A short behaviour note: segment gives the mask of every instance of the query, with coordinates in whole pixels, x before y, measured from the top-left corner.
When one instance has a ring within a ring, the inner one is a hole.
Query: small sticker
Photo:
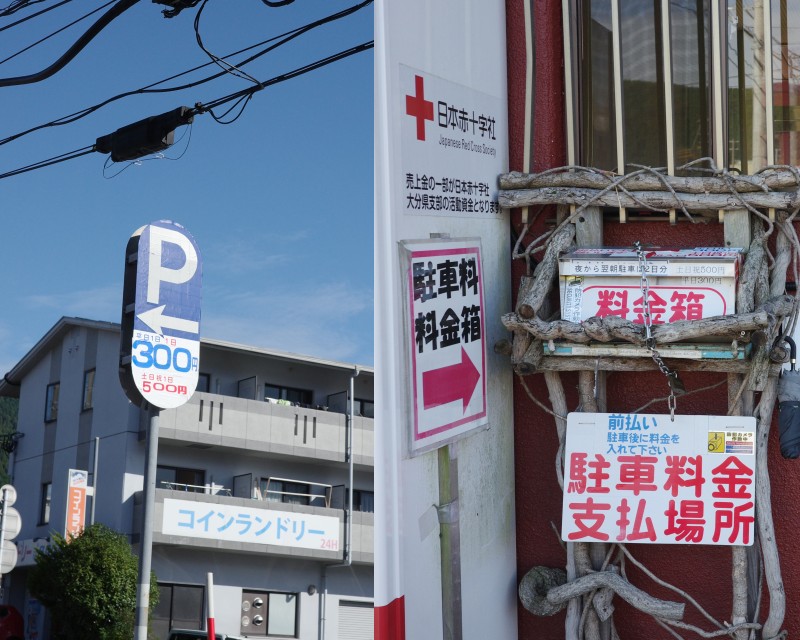
[[[572,277],[567,279],[567,284],[565,293],[564,308],[562,311],[563,319],[574,322],[580,322],[581,314],[581,309],[583,289],[582,290],[583,277]]]
[[[708,453],[725,453],[725,432],[708,432]]]
[[[754,454],[754,432],[748,431],[725,431],[725,453],[734,454],[750,455]]]

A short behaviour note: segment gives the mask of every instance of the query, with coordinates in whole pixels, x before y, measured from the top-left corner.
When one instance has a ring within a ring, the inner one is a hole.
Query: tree
[[[53,533],[53,542],[45,550],[37,552],[36,564],[31,573],[28,584],[31,594],[50,610],[53,617],[55,637],[61,640],[83,640],[90,638],[101,640],[130,640],[134,630],[137,586],[138,563],[125,536],[98,523],[86,528],[77,536],[67,538]],[[157,603],[158,591],[155,575],[151,573],[150,590],[150,602],[151,608]]]

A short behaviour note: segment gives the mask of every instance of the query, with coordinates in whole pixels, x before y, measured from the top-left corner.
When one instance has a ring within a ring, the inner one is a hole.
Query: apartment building
[[[201,345],[199,389],[184,406],[160,412],[153,532],[152,567],[159,582],[160,600],[151,613],[153,638],[165,639],[170,628],[204,628],[207,573],[213,573],[216,631],[259,638],[342,639],[372,638],[373,556],[373,369],[344,363],[205,339]],[[86,522],[93,520],[128,535],[137,553],[143,512],[143,480],[148,412],[129,402],[122,390],[118,377],[120,327],[116,324],[64,316],[0,381],[0,395],[19,397],[19,439],[10,463],[23,524],[18,539],[18,565],[5,579],[5,601],[24,612],[27,638],[49,639],[47,614],[25,589],[36,546],[46,545],[53,531],[65,533],[69,470],[86,470],[95,495],[88,498]],[[347,428],[352,428],[352,472],[346,456]],[[347,491],[353,489],[353,513],[348,517]],[[351,421],[350,388],[354,399]]]

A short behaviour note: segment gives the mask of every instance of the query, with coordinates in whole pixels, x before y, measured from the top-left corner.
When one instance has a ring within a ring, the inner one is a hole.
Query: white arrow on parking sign
[[[166,305],[162,305],[138,314],[137,317],[148,326],[152,329],[154,333],[163,334],[163,328],[167,328],[183,332],[195,334],[199,333],[199,323],[191,320],[164,315],[163,311]]]

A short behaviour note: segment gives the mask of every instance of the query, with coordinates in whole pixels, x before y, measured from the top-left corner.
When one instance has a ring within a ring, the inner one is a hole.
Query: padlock
[[[675,395],[682,395],[686,393],[686,389],[684,383],[679,379],[677,371],[672,371],[667,374],[668,382],[671,392]]]

